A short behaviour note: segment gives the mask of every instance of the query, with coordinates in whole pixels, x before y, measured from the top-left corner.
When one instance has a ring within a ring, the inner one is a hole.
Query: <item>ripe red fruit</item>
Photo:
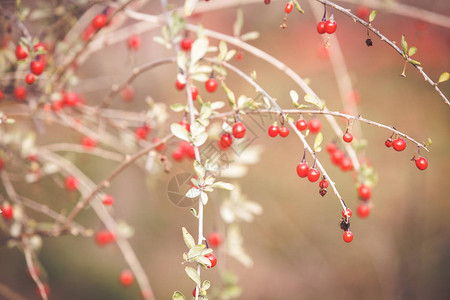
[[[129,102],[135,99],[136,93],[134,89],[131,85],[126,85],[120,92],[120,96],[123,101]]]
[[[186,84],[185,83],[181,83],[181,82],[177,80],[175,83],[176,89],[178,90],[182,90],[184,89]]]
[[[357,215],[361,218],[365,218],[369,216],[370,212],[370,207],[366,204],[360,204],[357,208]]]
[[[94,28],[98,30],[104,27],[106,23],[107,19],[107,17],[103,14],[98,14],[97,17],[96,15],[92,21],[92,25]]]
[[[184,153],[192,160],[195,159],[195,151],[194,146],[187,142],[182,141],[183,145],[182,148],[184,149]]]
[[[26,83],[30,85],[34,83],[35,79],[34,75],[30,73],[26,75],[25,79]]]
[[[232,127],[232,133],[235,138],[239,139],[244,137],[246,132],[246,128],[244,124],[241,122],[236,122]]]
[[[63,98],[64,104],[70,107],[72,107],[77,105],[80,103],[80,99],[78,95],[76,93],[72,92],[68,92],[64,94]]]
[[[114,198],[111,195],[105,194],[102,199],[103,204],[107,206],[111,206],[114,202]]]
[[[123,270],[120,275],[119,279],[122,286],[127,287],[133,284],[134,280],[134,276],[132,272],[129,270]]]
[[[350,208],[346,208],[347,213],[349,218],[352,216],[352,212]],[[344,209],[342,211],[342,216],[345,217],[346,217],[346,215]]]
[[[308,163],[306,162],[300,162],[297,166],[297,173],[299,177],[304,178],[308,176],[309,168]]]
[[[282,126],[279,130],[279,135],[282,137],[287,137],[289,135],[289,131],[288,127],[284,126]]]
[[[4,92],[0,90],[0,102],[2,100],[4,96]]]
[[[78,180],[73,176],[67,176],[65,179],[65,188],[70,191],[73,191],[77,189],[78,185]]]
[[[148,134],[149,134],[150,130],[151,129],[147,126],[145,125],[140,127],[139,127],[135,129],[135,135],[136,139],[141,140],[142,140],[146,139]]]
[[[211,93],[215,92],[218,86],[218,83],[216,79],[214,78],[209,78],[205,83],[205,89],[210,93]]]
[[[104,246],[115,241],[115,234],[107,230],[101,230],[96,233],[95,238],[96,243],[100,246]]]
[[[331,159],[332,163],[336,165],[340,165],[342,161],[345,156],[344,152],[339,149],[336,149],[331,155]]]
[[[369,200],[371,197],[371,187],[367,185],[363,184],[362,183],[358,189],[358,194],[360,198],[361,199],[365,201]]]
[[[195,287],[192,293],[193,297],[196,297],[196,289]]]
[[[328,188],[328,184],[329,185],[327,180],[325,179],[324,179],[319,182],[319,186],[320,188],[324,188],[324,189]]]
[[[192,39],[188,37],[187,37],[183,39],[180,44],[181,49],[185,51],[190,51],[192,47],[193,41],[194,43],[193,39]]]
[[[64,104],[63,100],[57,100],[52,102],[51,107],[53,111],[60,111],[62,108],[63,110]]]
[[[38,75],[38,76],[42,74],[45,69],[45,62],[42,60],[35,60],[30,63],[30,70],[33,74]]]
[[[368,18],[370,14],[370,10],[365,6],[359,6],[355,12],[356,16],[364,20],[368,19]]]
[[[406,144],[405,140],[401,138],[396,138],[398,139],[394,140],[392,145],[393,145],[394,150],[398,151],[402,151],[406,148]]]
[[[162,152],[165,150],[166,144],[164,143],[162,143],[155,147],[155,149],[156,151],[161,153]],[[159,143],[161,141],[160,138],[156,137],[154,139],[153,137],[152,143],[155,144]]]
[[[314,168],[310,168],[308,172],[308,180],[311,182],[316,182],[320,177],[320,171],[318,169]]]
[[[127,40],[127,44],[129,49],[132,50],[138,50],[140,48],[141,44],[141,37],[138,35],[131,35]]]
[[[308,127],[311,133],[316,134],[319,132],[320,132],[322,125],[320,120],[316,118],[312,118],[308,124]]]
[[[275,124],[273,124],[269,127],[268,132],[269,136],[272,137],[276,137],[279,133],[279,127]]]
[[[19,60],[23,60],[27,58],[28,57],[28,53],[27,50],[20,45],[17,45],[15,51],[16,58]]]
[[[352,134],[348,132],[346,132],[343,136],[343,138],[344,142],[348,143],[352,142],[353,138]]]
[[[209,246],[213,247],[211,248],[216,248],[220,246],[222,242],[222,237],[220,233],[216,232],[211,232],[208,236],[207,238]]]
[[[296,127],[299,131],[303,131],[307,129],[308,125],[307,121],[304,119],[298,119],[296,123]]]
[[[1,214],[4,219],[8,221],[12,219],[13,217],[13,207],[11,205],[7,204],[3,204],[0,209],[1,209],[2,213],[3,214]]]
[[[184,151],[182,149],[178,148],[176,149],[172,152],[172,158],[176,161],[180,161],[182,160],[184,155]]]
[[[264,0],[264,3],[267,5],[271,3],[271,0]]]
[[[340,163],[340,167],[342,171],[347,172],[345,171],[349,171],[353,169],[353,165],[351,159],[348,157],[344,156],[341,161]]]
[[[393,142],[391,138],[388,138],[385,142],[385,146],[389,148],[390,147],[392,147]]]
[[[324,34],[326,31],[325,26],[326,22],[324,21],[322,21],[318,23],[317,28],[317,32],[320,34]]]
[[[185,128],[189,133],[190,131],[190,123],[186,122],[188,121],[182,120],[177,124],[179,124]]]
[[[209,259],[211,263],[211,266],[207,268],[212,268],[217,264],[217,260],[216,256],[212,253],[211,253],[207,255],[204,256]]]
[[[415,163],[416,165],[419,170],[424,170],[428,167],[428,163],[426,159],[423,157],[421,157],[417,159],[416,158]]]
[[[15,98],[19,101],[21,101],[25,99],[27,95],[27,89],[23,86],[16,86],[14,90],[14,94]]]
[[[336,24],[335,20],[331,19],[327,21],[326,20],[325,29],[328,34],[332,34],[336,31],[337,27],[337,22]]]
[[[327,152],[330,154],[334,153],[338,148],[336,144],[334,143],[328,143],[326,147]]]
[[[293,9],[293,5],[292,2],[288,2],[285,7],[285,11],[288,15]]]
[[[190,87],[192,99],[194,101],[196,100],[199,93],[198,88],[194,86],[192,86]]]
[[[348,230],[344,232],[343,237],[343,238],[346,243],[350,243],[353,239],[353,233],[349,230]]]
[[[81,141],[81,145],[86,149],[89,150],[95,147],[96,145],[96,141],[88,137],[83,137]]]
[[[228,133],[224,133],[221,137],[219,142],[222,147],[226,149],[227,148],[229,148],[232,144],[232,138],[230,134]]]

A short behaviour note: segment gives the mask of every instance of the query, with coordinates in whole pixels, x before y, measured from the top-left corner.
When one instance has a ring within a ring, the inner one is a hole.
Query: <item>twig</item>
[[[32,256],[32,251],[30,247],[28,238],[23,236],[22,240],[23,248],[27,266],[30,275],[36,284],[38,288],[41,297],[45,300],[49,299],[48,298],[47,292],[45,287],[36,272],[36,269],[33,263]]]
[[[79,153],[95,155],[100,157],[106,159],[119,162],[123,162],[124,155],[109,151],[96,147],[91,149],[87,149],[83,146],[78,144],[64,143],[60,143],[56,144],[51,144],[42,147],[50,151],[55,152],[75,152]]]

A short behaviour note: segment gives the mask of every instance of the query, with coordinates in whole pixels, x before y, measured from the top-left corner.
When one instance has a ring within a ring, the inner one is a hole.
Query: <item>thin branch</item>
[[[119,162],[123,162],[124,155],[109,151],[96,147],[91,149],[87,149],[83,146],[78,144],[66,143],[60,143],[56,144],[51,144],[42,147],[50,151],[55,152],[75,152],[79,153],[95,155],[100,157],[106,159]]]
[[[30,275],[36,284],[38,288],[40,295],[42,299],[47,300],[48,298],[47,292],[45,287],[36,272],[36,269],[32,259],[32,252],[31,247],[30,247],[28,238],[24,237],[22,239],[23,248],[27,266]]]

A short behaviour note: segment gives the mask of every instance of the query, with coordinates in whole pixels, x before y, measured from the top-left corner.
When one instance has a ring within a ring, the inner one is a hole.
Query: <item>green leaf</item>
[[[236,20],[233,25],[233,34],[236,38],[237,37],[239,36],[243,26],[244,21],[242,9],[238,9],[237,12],[237,16]]]
[[[376,10],[372,10],[369,16],[369,23],[372,23],[374,20],[376,16],[376,12],[377,14]]]
[[[203,58],[207,51],[209,43],[208,39],[204,38],[197,38],[199,39],[195,40],[192,46],[191,51],[191,65],[193,65],[197,63],[201,58]]]
[[[321,144],[323,140],[323,136],[322,132],[319,132],[316,136],[314,144],[314,149],[317,153],[319,151],[317,151]]]
[[[185,141],[189,142],[189,134],[187,130],[184,127],[177,123],[173,123],[172,125],[171,123],[171,132],[177,137]]]
[[[190,16],[193,12],[198,2],[198,0],[186,0],[185,3],[184,7],[184,11],[186,16]]]
[[[432,145],[432,141],[431,138],[428,138],[426,143],[424,143],[426,147],[427,145],[427,147]]]
[[[408,56],[410,56],[410,57],[414,55],[417,51],[417,48],[414,46],[412,46],[408,51]]]
[[[234,188],[233,184],[220,181],[216,182],[212,185],[212,187],[217,188],[219,188],[229,190],[233,190]]]
[[[186,300],[185,296],[181,293],[182,292],[177,291],[173,294],[172,299],[173,300]]]
[[[179,112],[184,111],[186,107],[184,106],[186,105],[179,103],[175,103],[177,104],[172,104],[170,107],[171,110],[175,112]]]
[[[233,49],[229,51],[228,52],[225,57],[225,61],[228,61],[232,59],[236,53],[236,50]]]
[[[198,245],[196,245],[190,249],[187,256],[188,256],[188,259],[191,259],[198,256],[202,255],[202,251],[206,248],[206,245],[202,244]]]
[[[205,280],[202,285],[202,289],[207,290],[209,289],[211,285],[210,281],[206,280]]]
[[[190,249],[195,246],[195,242],[194,238],[190,235],[185,227],[182,227],[183,238],[186,245],[189,249]]]
[[[413,65],[420,66],[421,66],[421,63],[418,61],[410,59],[410,61]]]
[[[252,80],[256,81],[257,77],[257,75],[256,70],[253,70],[250,74],[250,78],[251,76]]]
[[[438,83],[444,82],[449,80],[450,78],[450,74],[447,72],[445,72],[441,74],[439,78]]]
[[[255,31],[251,31],[251,32],[246,33],[241,36],[241,40],[245,41],[254,40],[258,39],[260,36],[259,32]]]
[[[228,101],[230,105],[233,109],[235,109],[236,103],[235,96],[233,92],[228,88],[224,82],[223,81],[221,85],[225,92],[227,96]]]
[[[194,160],[194,170],[200,178],[204,178],[206,171],[203,165],[196,160]]]
[[[194,268],[190,267],[186,267],[185,270],[185,271],[190,278],[199,286],[201,285],[200,277]]]
[[[219,52],[218,57],[217,59],[221,61],[222,60],[224,60],[227,53],[228,49],[227,45],[225,41],[220,41],[219,46]]]
[[[291,90],[290,92],[290,96],[295,107],[298,107],[298,103],[299,97],[296,91],[295,90]]]
[[[316,96],[307,94],[307,95],[304,96],[304,100],[307,102],[312,104],[319,108],[321,110],[323,110],[325,106],[323,102],[317,97]]]
[[[407,43],[404,35],[402,35],[401,42],[402,48],[404,53],[406,54],[408,49],[408,45]]]
[[[304,11],[301,7],[298,1],[297,0],[293,0],[294,7],[301,13],[304,13]]]

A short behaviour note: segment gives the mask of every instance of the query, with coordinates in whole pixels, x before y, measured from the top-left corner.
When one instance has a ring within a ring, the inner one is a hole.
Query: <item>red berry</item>
[[[350,208],[346,208],[347,213],[349,218],[352,216],[352,212]],[[346,217],[346,215],[344,209],[342,211],[342,216],[345,217]]]
[[[232,133],[235,138],[239,139],[244,137],[246,132],[246,128],[244,124],[241,122],[236,122],[232,127]]]
[[[424,170],[428,167],[428,163],[426,159],[423,157],[421,157],[417,159],[416,158],[415,163],[416,165],[419,170]]]
[[[17,45],[15,51],[16,58],[19,60],[23,60],[27,58],[28,57],[28,53],[25,48],[24,49],[21,45]]]
[[[210,265],[208,268],[212,268],[217,264],[217,260],[216,256],[212,253],[211,253],[207,255],[204,256],[209,259],[211,263],[211,267]]]
[[[13,217],[13,207],[11,205],[7,204],[3,204],[0,209],[1,209],[2,213],[3,214],[1,214],[4,219],[8,221],[12,219]]]
[[[120,275],[119,279],[122,286],[127,287],[133,284],[134,280],[134,276],[132,272],[129,270],[123,270]]]
[[[220,246],[222,242],[222,237],[220,233],[216,232],[211,232],[208,236],[208,238],[207,238],[209,246],[213,247],[211,248],[216,248]]]
[[[83,137],[81,141],[81,143],[84,148],[88,150],[94,148],[96,145],[96,141],[88,137]]]
[[[196,289],[195,287],[192,293],[193,297],[196,297]]]
[[[93,20],[92,21],[92,26],[96,29],[98,30],[104,27],[106,23],[107,19],[107,18],[104,14],[100,14],[96,16],[95,16]]]
[[[344,232],[343,237],[343,238],[346,243],[350,243],[353,239],[353,233],[349,230],[348,230]]]
[[[338,149],[336,149],[331,155],[331,159],[332,163],[336,165],[340,165],[342,161],[345,156],[344,152]]]
[[[190,131],[190,123],[189,123],[186,121],[183,120],[178,123],[185,128],[189,133]]]
[[[325,24],[326,22],[324,21],[322,21],[318,23],[317,27],[317,31],[319,34],[323,34],[327,31],[325,29]]]
[[[308,172],[308,180],[311,182],[316,182],[320,177],[320,171],[318,169],[314,168],[310,168]]]
[[[25,79],[26,83],[30,85],[34,83],[35,79],[34,75],[30,73],[26,75]]]
[[[165,150],[166,144],[164,143],[162,143],[155,147],[155,149],[156,151],[161,153],[162,152]],[[152,140],[153,145],[154,144],[158,144],[161,141],[160,138],[156,137]]]
[[[269,136],[272,137],[276,137],[279,133],[279,127],[275,124],[273,124],[269,127],[268,132]]]
[[[331,19],[327,21],[326,20],[325,29],[328,34],[332,34],[336,31],[337,27],[337,23],[335,22],[336,21]]]
[[[102,199],[103,204],[107,206],[111,206],[114,202],[114,198],[111,195],[105,194]]]
[[[186,84],[185,83],[181,83],[181,82],[177,80],[175,83],[176,89],[178,90],[182,90],[184,89]]]
[[[115,241],[115,234],[114,234],[107,230],[101,230],[96,233],[95,238],[96,243],[100,246],[104,246]]]
[[[187,37],[183,39],[180,44],[181,49],[185,51],[190,51],[193,43],[194,42],[193,39]]]
[[[64,104],[70,107],[72,107],[77,105],[80,103],[80,99],[78,95],[76,93],[72,92],[68,92],[64,94],[63,98]]]
[[[343,157],[340,163],[340,167],[342,171],[349,171],[353,169],[353,165],[351,159],[348,157]]]
[[[182,160],[184,155],[184,151],[182,149],[178,148],[179,149],[175,149],[172,153],[172,158],[176,161],[180,161]]]
[[[136,94],[134,88],[130,85],[126,85],[120,92],[120,96],[123,101],[129,102],[133,100],[134,100]]]
[[[16,86],[14,90],[14,94],[15,98],[19,101],[23,101],[26,98],[27,94],[27,89],[23,86]]]
[[[299,177],[304,178],[308,176],[309,168],[308,163],[306,162],[300,162],[297,166],[297,173]]]
[[[225,133],[221,136],[220,141],[220,143],[223,148],[229,148],[232,144],[232,138],[230,134],[229,133]]]
[[[192,99],[194,101],[196,100],[199,93],[198,88],[194,86],[192,86],[190,87]]]
[[[343,136],[343,138],[344,142],[348,143],[352,142],[353,138],[352,134],[348,132],[346,132]]]
[[[357,215],[361,218],[365,218],[369,216],[370,212],[370,207],[366,204],[360,204],[357,208]]]
[[[185,150],[186,155],[187,153],[188,158],[192,159],[191,160],[195,159],[195,151],[194,146],[189,143],[185,142],[186,143]]]
[[[355,13],[357,17],[358,17],[365,20],[368,19],[368,18],[370,14],[370,10],[365,6],[359,6],[356,11]]]
[[[307,129],[308,125],[307,121],[304,119],[298,119],[296,123],[296,126],[299,131],[303,131]]]
[[[287,137],[289,135],[289,131],[288,127],[283,126],[279,129],[279,133],[281,137]]]
[[[401,138],[397,138],[397,139],[393,141],[393,146],[394,150],[398,151],[402,151],[406,148],[406,144],[405,140]]]
[[[362,183],[358,189],[358,192],[359,198],[365,201],[369,200],[371,197],[371,187],[367,185],[363,184]]]
[[[205,83],[205,88],[208,92],[212,93],[215,92],[218,86],[218,83],[216,79],[214,78],[209,78]]]
[[[389,148],[390,147],[392,147],[393,142],[391,138],[388,138],[385,142],[385,146]]]
[[[149,134],[150,130],[151,129],[147,126],[146,125],[136,128],[135,133],[135,135],[136,139],[141,140],[142,140],[146,139],[148,134]]]
[[[65,179],[65,188],[70,191],[73,191],[77,189],[78,185],[78,180],[73,176],[67,176]]]
[[[131,50],[138,50],[140,48],[141,42],[141,37],[138,35],[131,35],[127,40],[128,48]]]
[[[293,9],[293,5],[292,2],[288,2],[285,7],[285,11],[288,15]]]
[[[0,102],[4,97],[4,92],[0,90]]]
[[[53,111],[60,111],[62,108],[63,110],[64,104],[63,100],[57,100],[52,102],[51,107]]]
[[[271,3],[271,0],[264,0],[264,3],[267,5]]]
[[[320,188],[324,188],[324,189],[328,188],[328,181],[325,179],[324,179],[319,182],[319,186]]]
[[[42,74],[45,68],[45,62],[42,60],[35,60],[30,63],[30,70],[33,74],[38,75],[38,76]]]
[[[338,151],[338,148],[336,144],[334,143],[328,143],[326,147],[327,152],[330,154],[334,153],[337,149]]]
[[[243,60],[244,56],[243,52],[237,52],[235,56],[235,58],[238,62],[239,61]]]
[[[316,118],[312,118],[308,124],[308,127],[311,133],[316,134],[319,132],[320,132],[322,125],[320,120]]]

